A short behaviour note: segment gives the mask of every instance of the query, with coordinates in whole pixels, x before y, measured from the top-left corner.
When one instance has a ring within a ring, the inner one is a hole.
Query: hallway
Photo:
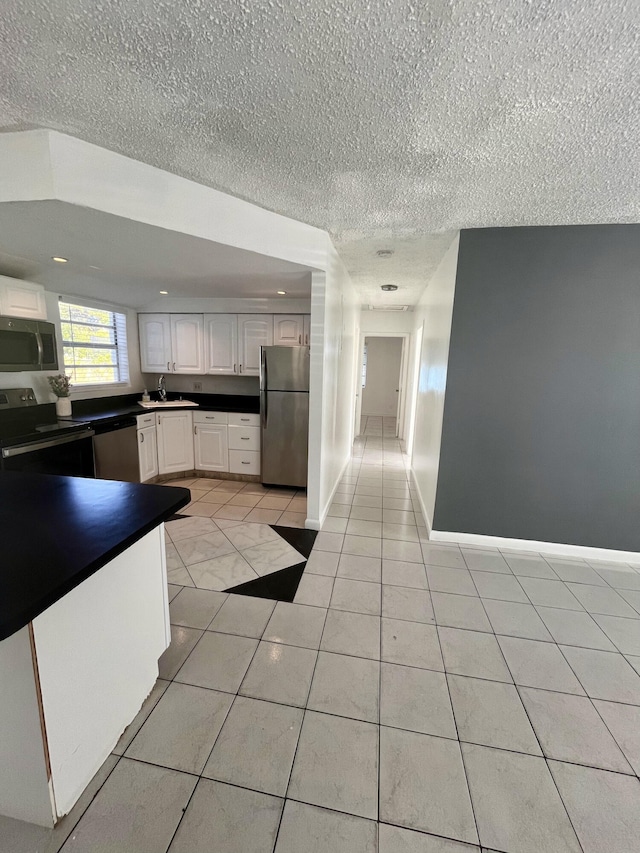
[[[309,558],[293,604],[171,585],[172,647],[162,656],[157,687],[75,810],[53,834],[2,821],[0,851],[98,853],[358,853],[479,853],[480,849],[508,853],[633,853],[640,833],[640,576],[632,566],[592,563],[429,543],[413,498],[400,441],[382,434],[396,425],[367,423]]]

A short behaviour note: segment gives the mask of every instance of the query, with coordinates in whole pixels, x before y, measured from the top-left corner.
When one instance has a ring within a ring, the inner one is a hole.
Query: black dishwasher
[[[99,479],[117,480],[135,483],[140,483],[137,436],[137,424],[135,416],[125,416],[105,422],[93,421],[92,426],[95,434],[93,438],[95,469],[95,476]]]

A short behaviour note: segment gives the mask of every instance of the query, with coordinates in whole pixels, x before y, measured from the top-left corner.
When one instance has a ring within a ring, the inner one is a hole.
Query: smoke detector
[[[381,249],[376,252],[376,254],[379,258],[383,259],[391,257],[394,253],[394,251],[390,249]]]
[[[385,292],[393,292],[398,290],[398,286],[393,284],[386,284],[381,286],[381,290]]]

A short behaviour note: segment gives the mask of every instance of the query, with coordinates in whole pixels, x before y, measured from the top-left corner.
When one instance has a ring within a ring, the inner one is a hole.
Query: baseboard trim
[[[352,458],[350,454],[346,459],[337,478],[329,498],[321,512],[320,519],[308,518],[305,521],[305,528],[313,530],[320,531],[328,514],[328,510],[332,502],[341,480]]]
[[[431,538],[432,534],[432,522],[424,504],[414,470],[410,468],[411,481],[414,488],[421,513],[427,529],[428,538]]]
[[[429,538],[433,542],[453,543],[471,547],[475,546],[514,551],[525,551],[590,560],[596,560],[625,563],[640,563],[640,553],[560,543],[555,543],[531,540],[514,539],[501,537],[434,530],[430,529]]]

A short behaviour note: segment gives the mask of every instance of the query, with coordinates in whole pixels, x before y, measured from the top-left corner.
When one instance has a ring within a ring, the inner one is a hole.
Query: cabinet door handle
[[[167,371],[170,372],[171,368],[170,362],[168,360],[167,365]]]
[[[239,367],[239,373],[242,373],[242,364],[240,364]]]
[[[250,438],[248,437],[241,437],[241,440],[250,440]]]
[[[176,368],[176,364],[174,361],[173,363],[173,371],[174,373]]]
[[[308,333],[305,337],[305,345],[308,345],[309,341],[309,338]]]
[[[250,465],[251,463],[247,461],[242,461],[242,463],[240,464],[246,465]]]
[[[300,333],[299,338],[299,344],[303,343],[302,342],[302,336]]]
[[[234,363],[233,368],[233,373],[235,374],[237,372],[236,369],[236,363]]]
[[[244,422],[247,422],[251,419],[247,418],[241,418],[240,420]]]
[[[140,435],[140,442],[143,443],[144,443],[144,433],[141,432]]]

